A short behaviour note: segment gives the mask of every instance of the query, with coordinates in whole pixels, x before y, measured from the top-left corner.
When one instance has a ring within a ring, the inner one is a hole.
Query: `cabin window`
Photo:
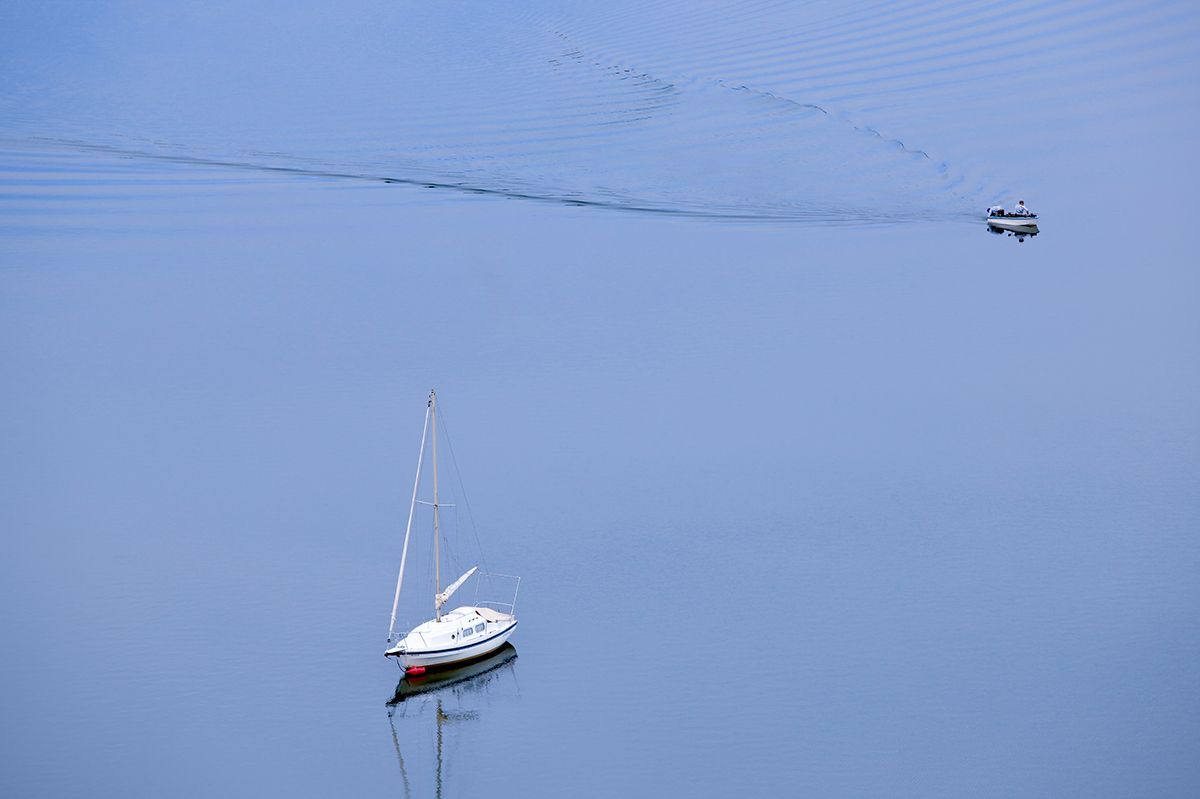
[[[480,633],[484,631],[485,627],[485,623],[479,623],[474,627],[475,632]]]
[[[471,628],[467,628],[462,631],[463,638],[469,636],[473,634],[473,629]]]

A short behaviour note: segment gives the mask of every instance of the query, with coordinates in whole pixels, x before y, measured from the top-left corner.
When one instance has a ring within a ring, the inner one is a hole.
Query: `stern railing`
[[[475,606],[489,607],[507,613],[515,618],[515,608],[520,585],[521,577],[512,575],[493,573],[484,574],[488,579],[497,578],[514,581],[514,587],[510,603],[496,600],[478,600],[478,594],[483,581],[477,582]]]

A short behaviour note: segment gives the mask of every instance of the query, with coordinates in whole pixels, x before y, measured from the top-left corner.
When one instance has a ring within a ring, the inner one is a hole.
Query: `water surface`
[[[1187,3],[986,4],[663,3],[354,5],[336,9],[215,5],[180,12],[127,3],[6,8],[0,51],[0,390],[3,673],[0,793],[15,795],[584,795],[1193,796],[1200,784],[1200,628],[1198,282],[1187,214],[1196,178],[1197,12]],[[467,680],[393,704],[399,674],[382,656],[426,393],[437,386],[489,567],[523,575],[514,658]],[[1047,219],[1037,238],[988,235],[978,212],[1020,195]]]

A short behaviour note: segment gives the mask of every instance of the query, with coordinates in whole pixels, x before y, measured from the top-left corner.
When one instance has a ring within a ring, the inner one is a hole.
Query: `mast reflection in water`
[[[459,668],[443,670],[401,679],[391,700],[387,703],[389,723],[405,797],[430,796],[442,797],[446,779],[455,773],[450,767],[453,752],[469,749],[461,744],[479,726],[482,711],[490,707],[494,701],[519,698],[519,688],[515,672],[516,649],[510,644],[506,644],[492,655]],[[425,783],[426,775],[432,775],[432,785]]]

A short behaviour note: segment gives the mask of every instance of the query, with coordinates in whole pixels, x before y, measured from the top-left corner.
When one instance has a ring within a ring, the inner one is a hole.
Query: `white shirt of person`
[[[1011,213],[1016,216],[1027,216],[1032,215],[1032,212],[1024,205],[1022,201],[1017,205]]]

